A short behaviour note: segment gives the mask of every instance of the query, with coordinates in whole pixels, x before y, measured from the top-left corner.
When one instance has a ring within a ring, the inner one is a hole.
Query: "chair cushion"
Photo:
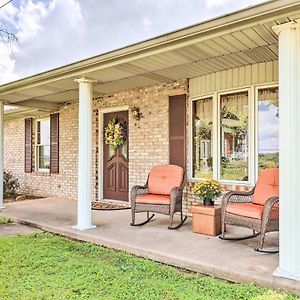
[[[226,210],[227,212],[241,216],[243,216],[256,219],[262,219],[263,209],[264,208],[262,205],[250,204],[246,204],[242,203],[244,204],[228,204]]]
[[[267,200],[272,197],[279,197],[279,169],[277,168],[271,168],[262,171],[259,176],[255,189],[252,203],[260,205],[264,205]]]
[[[263,215],[264,206],[255,204],[247,203],[243,203],[239,204],[228,204],[226,208],[226,212],[234,214],[241,216],[257,219],[261,220]],[[274,210],[274,213],[271,213],[270,218],[272,220],[277,220],[278,218],[278,209],[277,211],[275,206]]]
[[[159,165],[161,166],[156,166],[152,168],[149,175],[148,186],[148,190],[150,194],[170,195],[173,187],[180,187],[182,183],[183,179],[183,170],[181,167],[174,165]]]
[[[136,201],[137,203],[152,204],[158,204],[169,205],[170,203],[170,196],[164,195],[148,194],[144,194],[146,195],[139,195],[136,197]]]

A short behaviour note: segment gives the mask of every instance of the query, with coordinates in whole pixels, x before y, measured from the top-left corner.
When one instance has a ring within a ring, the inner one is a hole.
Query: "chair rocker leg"
[[[262,248],[254,248],[255,251],[262,253],[270,254],[274,254],[279,253],[279,248],[273,248],[275,249],[269,248],[264,248],[266,249]]]
[[[256,232],[254,230],[252,235],[250,235],[242,237],[225,237],[225,235],[219,236],[220,239],[224,240],[237,241],[244,240],[256,237],[260,235],[260,232]]]
[[[264,244],[266,232],[266,226],[262,226],[261,237],[259,245],[259,247],[253,249],[256,251],[261,253],[274,254],[279,253],[279,248],[264,248]]]
[[[172,225],[173,221],[173,217],[172,220],[171,225],[167,228],[170,230],[174,230],[179,228],[184,224],[187,219],[187,217],[186,215],[183,219],[183,215],[181,211],[181,221],[178,225],[174,226]]]
[[[153,214],[150,216],[149,217],[149,212],[147,212],[147,218],[144,222],[138,223],[133,222],[129,225],[134,226],[142,226],[146,224],[152,220],[154,218],[155,214]]]

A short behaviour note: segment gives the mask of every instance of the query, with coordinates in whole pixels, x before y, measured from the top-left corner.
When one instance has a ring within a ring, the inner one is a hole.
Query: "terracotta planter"
[[[191,207],[192,217],[192,232],[197,233],[214,236],[221,234],[221,206],[204,206],[203,204],[199,204]]]

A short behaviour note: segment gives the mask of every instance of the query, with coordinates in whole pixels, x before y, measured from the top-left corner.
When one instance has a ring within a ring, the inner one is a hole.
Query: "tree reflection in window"
[[[249,142],[248,133],[248,91],[235,93],[232,94],[221,95],[220,102],[220,145],[221,149],[220,164],[221,179],[225,180],[244,181],[248,181],[248,156],[249,158],[248,147]]]
[[[194,121],[193,134],[194,140],[193,144],[194,148],[193,154],[193,178],[212,178],[213,174],[212,141],[212,127],[213,123],[212,118],[213,118],[212,111],[212,98],[201,99],[193,102],[193,113]]]

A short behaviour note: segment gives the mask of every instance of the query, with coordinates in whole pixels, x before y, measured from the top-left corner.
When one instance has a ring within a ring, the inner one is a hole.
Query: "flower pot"
[[[204,198],[203,203],[205,206],[213,206],[214,205],[214,201],[211,199]]]

